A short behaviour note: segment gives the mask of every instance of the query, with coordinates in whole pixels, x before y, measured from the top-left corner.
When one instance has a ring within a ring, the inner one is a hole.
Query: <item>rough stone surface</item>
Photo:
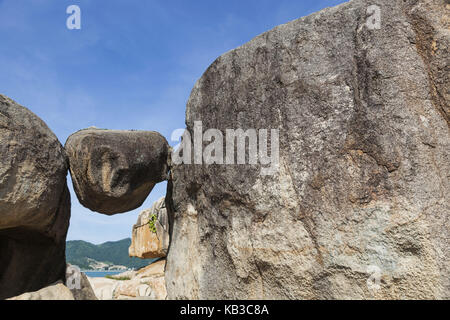
[[[104,130],[91,128],[79,131],[68,138],[65,147],[69,158],[71,175],[75,192],[81,204],[91,210],[110,215],[130,211],[141,206],[156,183],[163,181],[167,178],[167,160],[169,147],[166,139],[157,132],[143,131],[126,131]]]
[[[113,300],[114,292],[119,283],[119,280],[115,280],[107,278],[92,278],[88,277],[88,279],[91,285],[98,300]]]
[[[166,257],[169,245],[169,226],[167,212],[165,205],[165,198],[162,198],[156,202],[155,202],[151,208],[140,213],[137,222],[133,227],[132,234],[132,242],[129,249],[129,253],[130,257],[137,257],[143,259],[161,258]],[[151,217],[156,217],[156,221],[154,222],[155,230],[151,230],[149,223]]]
[[[68,162],[61,144],[45,123],[30,111],[4,96],[0,94],[0,288],[0,299],[16,296],[25,292],[35,291],[65,278],[65,242],[70,216],[70,196],[66,181]]]
[[[162,259],[154,263],[131,274],[128,272],[112,277],[123,280],[119,280],[102,278],[88,278],[99,300],[165,300],[167,296],[164,273],[165,270],[166,260]],[[129,277],[128,281],[123,279]]]
[[[274,176],[260,176],[260,165],[173,165],[167,200],[172,236],[166,270],[167,298],[214,299],[373,299],[450,299],[449,238],[449,134],[448,117],[449,5],[443,0],[398,1],[374,0],[369,3],[381,7],[381,30],[366,27],[368,2],[356,0],[277,27],[217,59],[195,85],[187,106],[187,130],[193,135],[194,121],[203,121],[203,129],[280,129],[280,167]]]
[[[69,264],[68,263],[66,271],[66,284],[69,288],[72,293],[75,300],[98,300],[86,274],[80,271],[78,267],[74,267]],[[70,286],[67,282],[70,282]]]
[[[71,291],[60,281],[54,284],[37,291],[33,292],[29,292],[9,299],[7,300],[75,300],[75,299]]]

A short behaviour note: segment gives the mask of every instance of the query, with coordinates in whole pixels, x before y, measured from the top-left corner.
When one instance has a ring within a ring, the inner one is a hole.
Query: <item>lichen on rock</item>
[[[449,59],[448,6],[443,0],[401,1],[377,0],[369,4],[380,7],[381,29],[367,28],[368,1],[354,0],[277,27],[218,58],[195,84],[187,105],[186,117],[187,129],[192,137],[196,121],[202,121],[203,129],[278,129],[280,133],[280,166],[276,175],[261,177],[259,165],[174,165],[168,191],[168,209],[172,232],[166,271],[168,299],[446,299],[450,298],[449,225],[449,172],[448,73],[444,71]]]

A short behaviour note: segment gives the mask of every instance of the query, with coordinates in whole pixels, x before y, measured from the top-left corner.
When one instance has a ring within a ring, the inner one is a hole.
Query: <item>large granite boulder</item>
[[[65,278],[65,242],[70,216],[70,196],[66,181],[68,163],[62,146],[56,137],[43,121],[30,111],[5,96],[0,95],[0,299],[16,296],[25,292],[35,291]]]
[[[132,234],[132,242],[129,248],[129,256],[144,259],[161,258],[166,257],[169,246],[169,225],[167,211],[165,205],[165,198],[161,198],[153,204],[151,208],[143,211],[139,214],[137,222],[133,227]]]
[[[144,131],[128,131],[106,130],[92,128],[79,131],[69,137],[65,145],[66,151],[69,158],[71,176],[75,192],[81,204],[94,211],[109,215],[130,211],[141,206],[156,183],[166,180],[168,171],[167,162],[169,146],[165,138],[156,132]]]
[[[450,299],[449,223],[449,128],[448,115],[449,7],[444,0],[369,1],[355,0],[278,27],[227,53],[216,60],[196,84],[187,105],[187,132],[195,138],[195,121],[202,121],[202,130],[216,128],[225,134],[226,129],[279,129],[279,166],[272,175],[261,175],[261,164],[245,165],[173,165],[167,198],[172,237],[166,269],[167,298],[212,299],[373,299]]]

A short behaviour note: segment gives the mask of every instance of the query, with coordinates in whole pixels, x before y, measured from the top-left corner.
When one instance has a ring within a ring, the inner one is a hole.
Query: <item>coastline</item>
[[[85,270],[81,272],[84,273],[87,277],[92,278],[100,278],[108,276],[118,275],[124,272],[125,271],[105,271],[89,270]]]

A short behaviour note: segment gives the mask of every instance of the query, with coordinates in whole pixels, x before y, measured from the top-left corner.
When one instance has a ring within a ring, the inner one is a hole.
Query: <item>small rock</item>
[[[71,291],[60,281],[50,286],[44,288],[38,291],[26,293],[20,295],[6,300],[75,300],[75,299]]]
[[[151,208],[140,213],[137,222],[133,227],[132,234],[132,242],[128,252],[131,257],[137,257],[143,259],[159,258],[166,257],[169,245],[169,224],[167,212],[165,205],[165,198],[162,198],[155,202]],[[154,223],[153,221],[150,226],[150,219],[154,219]]]

